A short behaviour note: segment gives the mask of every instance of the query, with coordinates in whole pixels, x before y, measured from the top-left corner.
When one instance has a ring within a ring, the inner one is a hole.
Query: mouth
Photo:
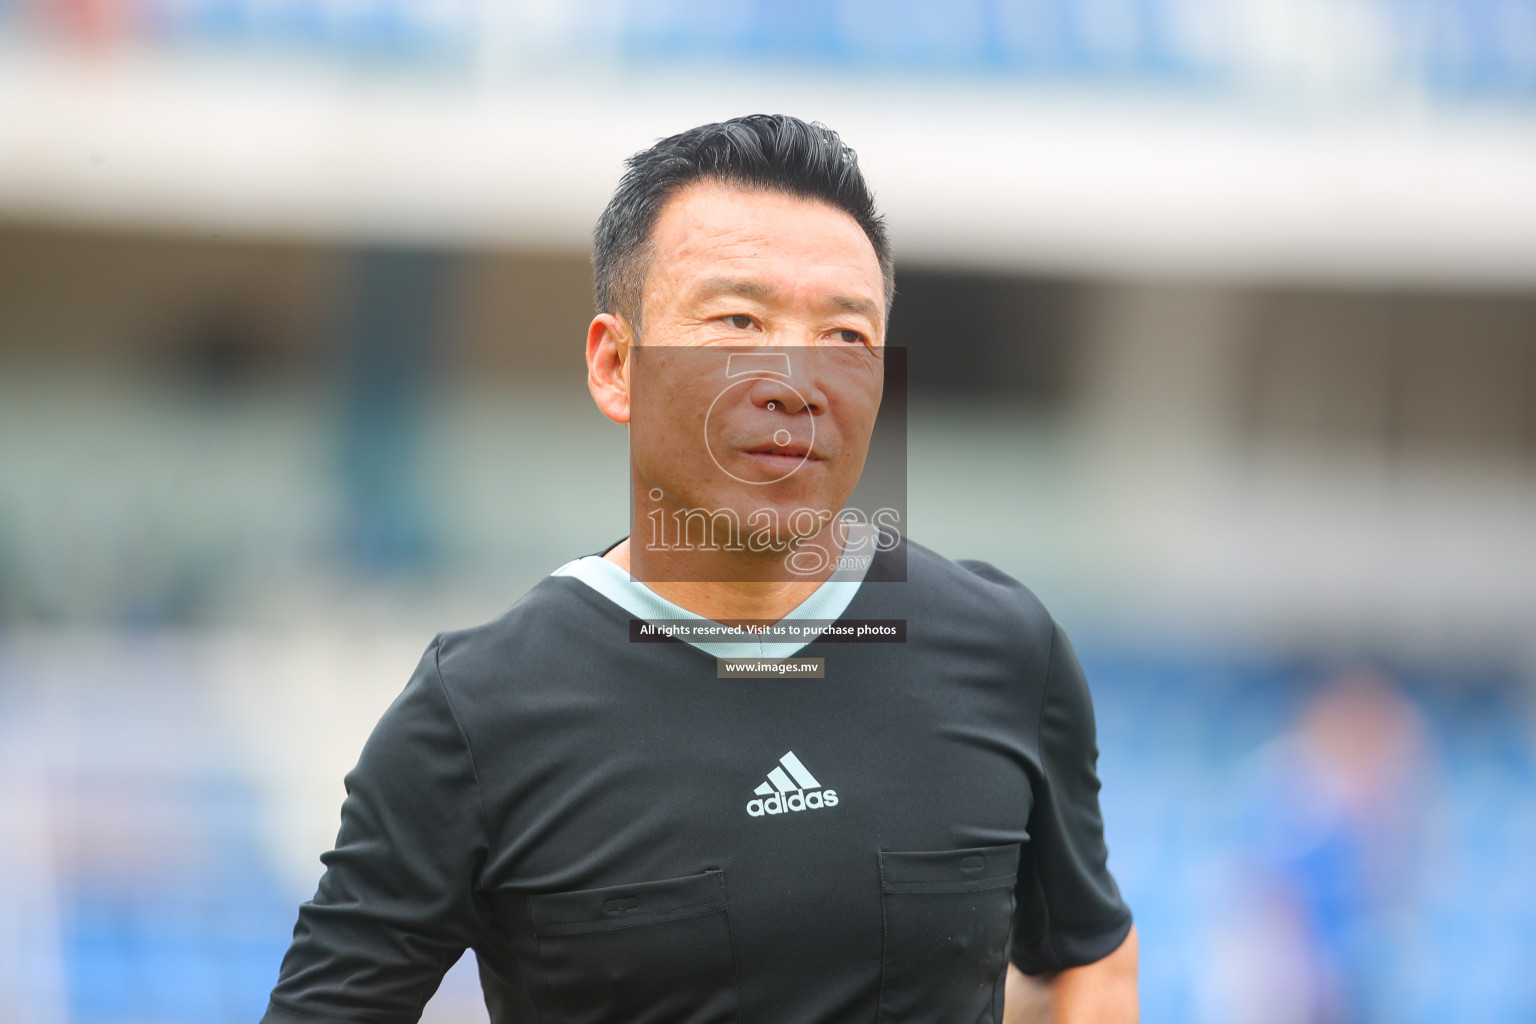
[[[776,460],[770,464],[797,463],[804,461],[822,461],[821,457],[804,444],[793,442],[783,445],[765,444],[741,450],[743,454],[760,459]]]

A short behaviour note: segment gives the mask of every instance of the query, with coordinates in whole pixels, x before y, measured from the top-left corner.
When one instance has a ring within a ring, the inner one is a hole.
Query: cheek
[[[843,444],[848,448],[857,450],[868,446],[879,412],[882,391],[881,382],[877,380],[873,382],[861,381],[856,386],[847,389],[834,396],[838,431]]]
[[[632,457],[650,481],[669,490],[696,487],[709,481],[714,468],[708,456],[704,440],[704,414],[709,402],[700,403],[699,397],[686,388],[649,389],[643,398],[637,394],[629,432]]]

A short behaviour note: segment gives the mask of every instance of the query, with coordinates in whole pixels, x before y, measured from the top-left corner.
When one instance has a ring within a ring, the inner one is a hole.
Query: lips
[[[808,458],[820,461],[820,456],[813,453],[807,445],[795,442],[791,442],[785,445],[765,444],[743,449],[746,454],[768,456],[776,456],[800,460]]]

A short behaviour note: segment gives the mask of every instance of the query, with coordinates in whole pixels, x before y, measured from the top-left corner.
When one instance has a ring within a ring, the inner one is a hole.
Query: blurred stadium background
[[[857,147],[892,223],[901,266],[891,341],[911,348],[910,534],[951,556],[987,558],[1034,587],[1078,640],[1098,701],[1111,861],[1141,922],[1146,1022],[1536,1021],[1536,0],[0,0],[0,1020],[29,1024],[209,1024],[255,1020],[336,827],[342,775],[434,631],[492,618],[544,572],[625,532],[624,439],[585,398],[580,350],[590,306],[586,235],[627,154],[686,126],[759,109],[825,121]],[[471,963],[461,962],[426,1012],[438,1024],[484,1019]]]

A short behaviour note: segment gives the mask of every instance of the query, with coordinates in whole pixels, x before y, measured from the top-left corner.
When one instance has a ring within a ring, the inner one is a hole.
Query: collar
[[[705,621],[705,617],[673,603],[631,577],[628,572],[600,555],[595,554],[572,560],[550,574],[575,578],[637,618],[650,621],[671,619]],[[821,620],[827,623],[837,620],[846,609],[861,585],[871,559],[861,559],[857,568],[840,571],[823,583],[780,621]],[[759,641],[726,642],[682,640],[715,657],[745,657],[778,658],[790,657],[821,635],[819,630],[802,640],[769,642]]]

